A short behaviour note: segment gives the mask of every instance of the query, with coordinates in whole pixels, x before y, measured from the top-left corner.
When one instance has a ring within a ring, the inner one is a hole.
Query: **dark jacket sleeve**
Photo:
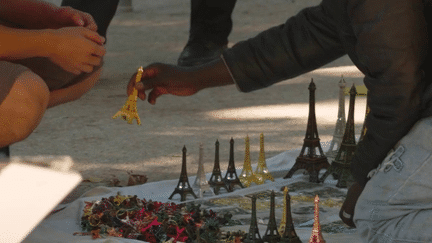
[[[368,96],[368,103],[371,109],[367,122],[368,130],[363,140],[358,146],[357,151],[352,160],[351,167],[355,179],[363,185],[368,181],[367,176],[370,171],[378,166],[392,148],[413,126],[420,116],[421,102],[421,95],[424,89],[421,66],[427,52],[427,36],[426,25],[423,15],[423,6],[421,0],[349,0],[347,6],[348,13],[357,41],[355,48],[356,54],[365,74],[364,82],[369,91]]]
[[[346,54],[337,34],[334,20],[326,13],[326,9],[321,5],[314,7],[306,8],[296,15],[288,19],[286,23],[267,30],[261,33],[255,37],[246,41],[240,42],[224,52],[223,56],[240,90],[244,92],[248,92],[266,87],[280,81],[292,78],[315,69],[328,63]]]

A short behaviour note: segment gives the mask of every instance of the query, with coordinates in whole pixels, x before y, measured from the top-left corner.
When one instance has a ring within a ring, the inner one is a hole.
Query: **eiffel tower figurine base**
[[[294,173],[298,170],[302,169],[306,170],[309,174],[309,182],[317,183],[321,182],[320,181],[318,177],[319,175],[319,171],[324,168],[328,168],[330,165],[328,162],[327,158],[325,156],[312,158],[308,157],[300,156],[296,159],[296,163],[294,165],[284,178],[284,179],[289,178],[291,178]]]
[[[214,193],[219,196],[220,188],[224,188],[227,192],[232,192],[232,190],[230,190],[230,189],[223,180],[219,181],[209,181],[209,185],[213,188]]]
[[[171,200],[174,195],[176,194],[180,194],[181,196],[181,201],[185,201],[186,199],[187,194],[191,194],[196,200],[197,197],[194,192],[192,188],[189,187],[185,188],[184,187],[182,188],[177,187],[174,191],[169,198]]]
[[[275,235],[269,236],[270,235],[265,235],[263,236],[263,240],[264,242],[273,243],[278,243],[280,241],[281,237],[279,235]]]
[[[244,188],[244,187],[241,182],[239,178],[235,178],[237,179],[224,179],[225,183],[226,184],[230,192],[234,191],[234,186],[238,185],[239,186],[242,188]]]
[[[296,235],[294,236],[282,237],[280,241],[278,242],[281,243],[302,243],[302,242],[298,236]]]
[[[328,169],[323,175],[320,179],[320,182],[324,182],[325,180],[329,175],[333,175],[334,179],[338,180],[336,187],[341,188],[347,188],[347,183],[351,182],[353,178],[351,172],[350,165],[342,162],[342,163],[338,161],[333,161],[331,165]]]
[[[263,240],[259,238],[259,236],[249,233],[247,233],[245,239],[244,238],[243,242],[248,243],[264,243],[264,241]]]
[[[202,198],[204,193],[207,191],[208,191],[213,195],[215,195],[214,191],[213,191],[208,183],[205,184],[203,184],[195,187],[198,189],[198,197],[201,198]]]

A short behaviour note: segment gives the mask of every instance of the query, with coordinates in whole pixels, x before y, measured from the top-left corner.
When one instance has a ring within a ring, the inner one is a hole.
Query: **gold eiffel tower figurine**
[[[314,208],[314,220],[312,232],[309,242],[310,243],[324,243],[326,242],[323,238],[321,231],[319,220],[319,198],[317,194],[314,200],[315,205]]]
[[[137,111],[137,104],[136,106],[137,100],[137,96],[138,92],[136,88],[134,88],[132,93],[133,94],[129,95],[128,99],[125,104],[120,111],[117,112],[112,118],[114,119],[118,117],[120,117],[124,120],[125,120],[130,124],[132,124],[134,118],[135,120],[136,118],[138,126],[139,125],[141,125],[140,119],[138,114]],[[138,70],[136,77],[136,82],[139,82],[141,79],[143,71],[143,67],[141,66]]]
[[[263,183],[264,181],[256,176],[253,171],[251,166],[250,151],[250,145],[249,138],[250,137],[246,136],[245,141],[245,155],[243,169],[239,177],[239,178],[241,182],[245,187],[249,187],[252,182],[256,183],[258,185]]]
[[[280,224],[278,231],[281,236],[281,241],[280,239],[279,243],[302,243],[300,239],[297,235],[294,228],[291,211],[291,205],[290,196],[288,192],[288,187],[285,186],[284,191],[284,202],[283,217]]]
[[[258,175],[256,176],[262,180],[262,184],[266,179],[273,181],[274,181],[274,179],[272,175],[270,173],[267,167],[266,162],[264,147],[264,136],[262,132],[260,135],[260,150],[258,164],[254,174]]]
[[[285,186],[283,193],[284,193],[284,205],[282,217],[279,228],[278,229],[279,234],[281,235],[285,232],[286,224],[286,215],[287,203],[290,203],[286,200],[288,192],[288,187]]]

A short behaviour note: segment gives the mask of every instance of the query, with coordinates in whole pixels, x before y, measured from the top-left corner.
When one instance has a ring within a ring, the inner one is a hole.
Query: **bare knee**
[[[0,141],[0,147],[6,146],[24,139],[30,135],[40,122],[47,107],[49,96],[49,91],[44,81],[37,75],[29,71],[26,71],[17,78],[11,90],[0,106],[0,132],[1,136]]]

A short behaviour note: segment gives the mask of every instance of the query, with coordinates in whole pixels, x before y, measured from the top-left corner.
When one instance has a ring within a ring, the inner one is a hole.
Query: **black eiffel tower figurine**
[[[298,156],[294,165],[284,178],[291,178],[296,171],[300,169],[305,169],[309,174],[309,181],[312,182],[319,183],[318,175],[320,170],[324,168],[328,168],[330,165],[328,162],[327,158],[324,154],[321,147],[317,129],[317,126],[315,112],[315,93],[316,87],[312,78],[312,80],[308,88],[310,92],[309,107],[309,114],[306,134],[301,152],[299,156]],[[316,153],[318,149],[319,154]]]
[[[352,176],[350,168],[351,161],[353,156],[356,149],[355,133],[354,128],[354,114],[355,100],[357,92],[354,83],[350,91],[350,96],[349,111],[344,136],[339,150],[335,159],[324,175],[320,179],[321,183],[331,174],[336,174],[338,178],[338,182],[336,186],[340,188],[347,188],[347,181],[351,180]]]
[[[256,195],[253,195],[252,198],[252,207],[251,218],[251,222],[250,226],[249,231],[246,235],[246,236],[243,242],[248,243],[261,243],[265,242],[261,239],[258,226],[257,224],[256,211]]]
[[[173,196],[177,193],[181,195],[181,201],[185,201],[186,199],[187,194],[192,194],[192,196],[196,199],[197,197],[189,183],[187,174],[186,169],[186,149],[185,145],[183,149],[182,164],[182,168],[180,178],[177,186],[174,191],[169,198],[171,200]]]
[[[10,157],[10,151],[9,146],[4,146],[6,147],[0,148],[0,160],[5,159],[9,159]]]
[[[233,191],[235,185],[239,185],[241,188],[245,188],[244,187],[240,181],[239,177],[237,175],[234,160],[234,142],[233,138],[231,138],[230,143],[230,151],[228,168],[224,178],[225,183],[228,187],[230,191]]]
[[[286,187],[284,188],[285,200],[285,205],[284,209],[285,217],[285,225],[283,231],[279,230],[279,232],[281,235],[281,239],[278,243],[302,243],[300,239],[297,235],[294,228],[291,211],[290,204],[290,196],[288,192],[288,188]]]
[[[278,231],[275,216],[275,194],[274,190],[272,190],[270,204],[270,215],[268,224],[266,232],[264,236],[263,237],[264,242],[275,243],[279,242],[281,238]]]
[[[219,193],[219,191],[221,187],[225,188],[228,192],[232,192],[231,191],[227,186],[223,178],[222,177],[220,169],[219,156],[219,144],[218,139],[215,144],[215,158],[213,171],[209,181],[208,182],[211,187],[213,187],[214,192],[217,196]]]

